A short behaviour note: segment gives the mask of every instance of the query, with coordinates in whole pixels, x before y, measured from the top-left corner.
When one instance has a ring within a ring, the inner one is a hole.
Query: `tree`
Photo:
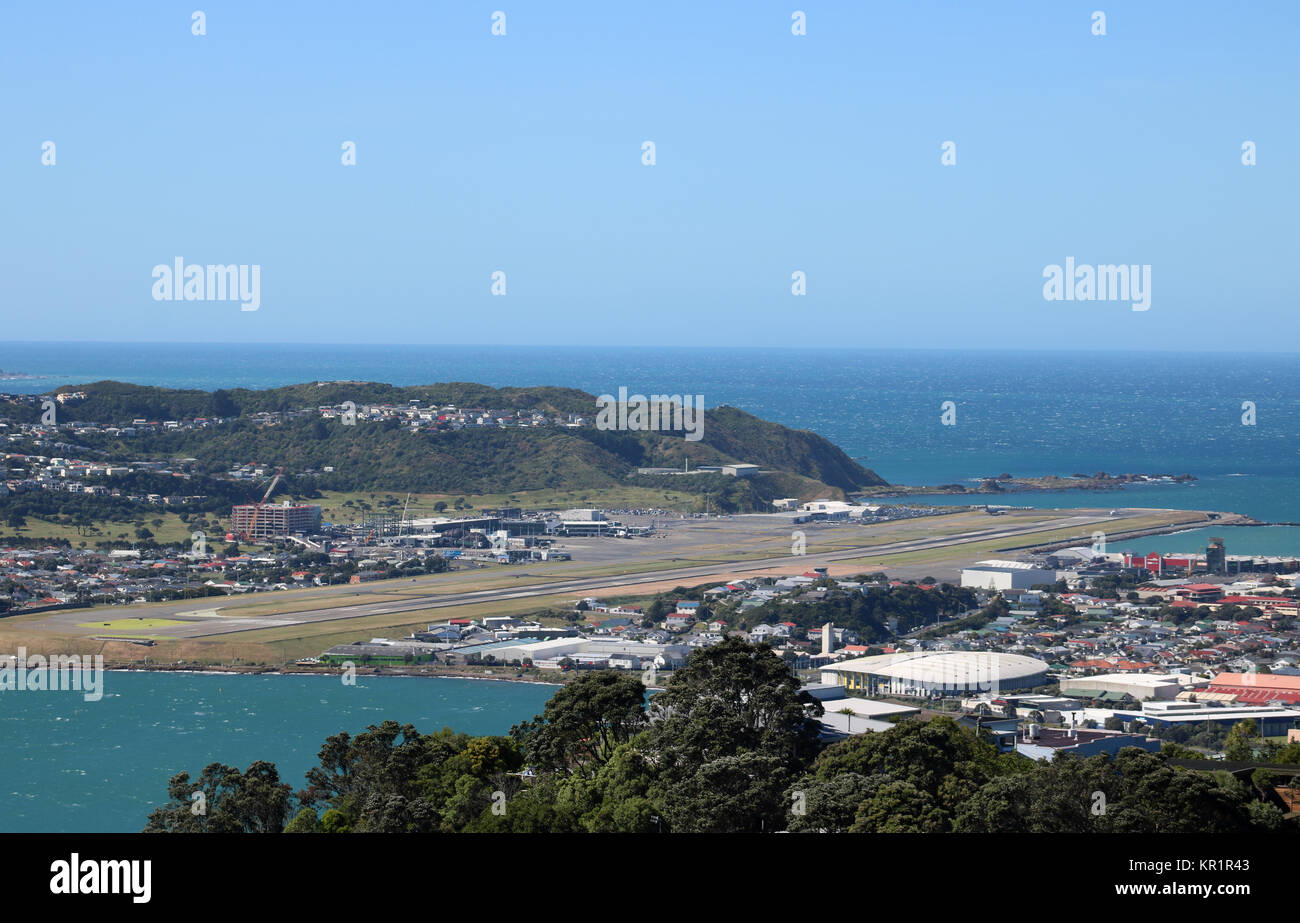
[[[948,829],[947,813],[938,805],[930,794],[905,781],[891,780],[880,786],[859,807],[849,832],[884,833],[928,833],[943,832]]]
[[[1221,780],[1204,773],[1177,770],[1160,757],[1137,748],[1125,748],[1111,761],[1106,761],[1121,795],[1108,810],[1117,832],[1184,833],[1229,833],[1250,831],[1256,824],[1256,818],[1246,806],[1251,797],[1246,788],[1226,773]]]
[[[229,392],[223,389],[217,389],[212,394],[211,401],[212,415],[221,418],[237,416],[239,409]]]
[[[569,787],[570,794],[581,813],[581,826],[591,832],[649,832],[661,829],[662,820],[656,822],[655,817],[661,817],[655,804],[651,799],[651,789],[655,780],[654,770],[634,740],[619,747],[589,782],[581,777],[571,777]]]
[[[1058,753],[1051,763],[1035,765],[1029,772],[995,779],[961,804],[953,828],[959,832],[1073,832],[1224,833],[1273,828],[1276,818],[1271,812],[1251,809],[1248,791],[1228,775],[1223,780],[1204,773],[1179,770],[1168,764],[1164,757],[1130,746],[1114,756],[1102,755],[1081,759]]]
[[[328,737],[318,754],[319,765],[310,769],[306,775],[308,786],[299,796],[301,801],[309,806],[324,802],[345,810],[356,800],[376,790],[406,794],[410,793],[421,744],[421,737],[411,725],[400,725],[394,721],[386,721],[378,726],[372,725],[354,738],[345,732]]]
[[[344,813],[336,809],[329,809],[321,818],[321,832],[328,833],[351,833],[351,822]]]
[[[1223,750],[1225,758],[1232,761],[1250,761],[1254,759],[1256,747],[1263,745],[1263,740],[1259,737],[1256,722],[1252,719],[1246,719],[1233,725],[1224,741]]]
[[[1272,755],[1271,760],[1276,763],[1286,765],[1293,765],[1300,764],[1300,741],[1293,741],[1283,746],[1282,746]]]
[[[235,767],[213,763],[204,768],[197,781],[191,782],[188,773],[182,772],[172,777],[168,787],[170,802],[152,811],[143,832],[190,833],[278,833],[283,830],[289,811],[291,786],[280,782],[275,764],[257,760],[243,774]]]
[[[1272,790],[1278,783],[1278,778],[1275,772],[1262,767],[1254,770],[1251,775],[1251,780],[1255,787],[1262,792],[1267,792]]]
[[[316,811],[309,807],[302,807],[292,820],[285,826],[284,833],[315,833],[322,832],[321,824]]]
[[[785,826],[786,806],[783,796],[788,778],[788,769],[779,757],[757,750],[742,750],[735,753],[727,753],[698,766],[694,771],[675,780],[670,777],[661,784],[657,800],[672,831],[700,833],[755,832],[780,830]]]
[[[856,772],[843,772],[828,778],[808,776],[796,782],[787,790],[785,802],[791,813],[791,820],[787,829],[791,832],[848,832],[855,822],[858,809],[889,777],[884,775],[866,776]]]
[[[1033,765],[1028,772],[994,778],[974,792],[957,807],[952,828],[957,832],[999,833],[1003,832],[1064,833],[1096,832],[1102,829],[1108,815],[1093,814],[1094,792],[1100,791],[1108,800],[1115,797],[1115,790],[1107,784],[1109,778],[1094,764],[1068,755],[1049,763]]]
[[[817,759],[812,771],[818,779],[829,780],[846,771],[865,776],[882,776],[906,782],[933,798],[938,807],[949,814],[954,813],[960,804],[991,779],[1022,770],[1020,757],[1000,757],[994,747],[947,717],[937,717],[928,721],[906,720],[883,732],[856,736],[827,748]]]
[[[646,607],[645,614],[646,620],[653,624],[663,621],[669,613],[669,606],[662,598],[657,597]]]
[[[592,774],[611,757],[618,746],[628,741],[646,725],[645,688],[638,675],[616,670],[603,670],[587,673],[559,689],[546,704],[541,715],[512,729],[512,735],[522,746],[526,762],[532,766],[555,772]]]
[[[818,729],[814,719],[824,713],[820,704],[800,689],[800,683],[788,665],[766,645],[752,645],[734,637],[692,653],[685,667],[674,672],[665,689],[651,699],[650,744],[669,774],[679,768],[689,772],[716,758],[752,749],[773,757],[779,765],[793,771],[802,769],[815,754]]]

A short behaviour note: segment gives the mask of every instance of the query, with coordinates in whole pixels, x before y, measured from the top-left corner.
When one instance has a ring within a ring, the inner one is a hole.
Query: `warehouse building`
[[[458,648],[457,656],[491,655],[498,661],[531,661],[538,670],[562,670],[566,659],[576,666],[634,669],[652,666],[658,669],[673,670],[684,664],[691,650],[685,645],[668,644],[576,636],[543,640],[522,639]]]
[[[985,560],[962,570],[961,577],[961,586],[995,591],[1018,589],[1029,589],[1036,585],[1054,583],[1057,578],[1055,570],[1043,569],[1029,563],[1012,561]]]
[[[1139,720],[1158,727],[1194,726],[1208,723],[1229,727],[1249,718],[1255,722],[1260,734],[1265,737],[1286,737],[1292,730],[1300,729],[1300,710],[1251,706],[1219,706],[1211,703],[1187,702],[1147,702],[1138,710],[1115,710],[1114,715],[1127,722]]]
[[[1105,693],[1131,696],[1135,701],[1158,700],[1174,700],[1181,691],[1193,684],[1191,677],[1177,674],[1137,673],[1110,673],[1096,675],[1065,678],[1060,681],[1060,694],[1087,698],[1102,698]]]

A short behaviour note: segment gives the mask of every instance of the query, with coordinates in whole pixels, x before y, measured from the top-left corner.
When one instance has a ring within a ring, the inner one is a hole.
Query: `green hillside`
[[[379,383],[303,384],[259,391],[237,389],[213,392],[162,389],[110,381],[59,389],[86,392],[86,400],[59,408],[59,422],[129,423],[132,419],[189,421],[199,417],[228,419],[221,425],[201,429],[139,433],[134,438],[82,432],[76,442],[114,459],[197,459],[201,468],[214,476],[246,462],[285,467],[292,481],[305,488],[300,473],[315,470],[314,485],[320,490],[381,490],[472,494],[550,488],[602,488],[628,484],[652,486],[670,483],[675,491],[717,494],[722,506],[740,510],[764,508],[775,496],[835,496],[886,483],[820,435],[767,422],[730,406],[707,410],[700,441],[689,441],[675,433],[603,431],[592,426],[482,427],[413,432],[395,420],[347,425],[311,414],[264,427],[247,417],[261,411],[300,411],[344,402],[434,405],[497,410],[533,410],[594,416],[596,397],[578,390],[546,387],[497,389],[467,382],[401,388]],[[741,462],[760,465],[762,477],[741,479],[705,474],[688,477],[637,474],[641,467],[681,467],[689,461],[690,468]],[[40,413],[31,403],[0,407],[0,415],[32,420]]]

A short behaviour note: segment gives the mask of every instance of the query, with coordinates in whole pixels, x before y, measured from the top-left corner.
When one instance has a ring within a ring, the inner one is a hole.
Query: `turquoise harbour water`
[[[1225,547],[1235,554],[1262,555],[1292,555],[1300,551],[1300,527],[1288,526],[1261,526],[1257,527],[1224,527],[1189,530],[1166,536],[1151,536],[1123,541],[1106,550],[1112,551],[1157,552],[1203,552],[1212,536],[1224,539]]]
[[[994,502],[1028,506],[1153,507],[1234,511],[1272,522],[1300,522],[1300,364],[1294,356],[1145,353],[893,351],[884,349],[564,348],[414,346],[74,344],[0,342],[0,369],[45,376],[38,380],[0,381],[0,391],[40,394],[62,385],[113,379],[177,388],[261,388],[317,380],[380,380],[402,385],[468,380],[495,386],[558,385],[600,393],[701,393],[707,406],[730,404],[764,418],[822,434],[893,484],[976,484],[983,477],[1108,473],[1194,474],[1196,482],[1133,487],[1117,491],[1008,494]],[[284,779],[299,788],[325,736],[391,718],[431,731],[446,725],[470,733],[499,733],[539,712],[553,687],[453,679],[370,678],[349,690],[330,677],[109,674],[105,700],[86,704],[74,693],[0,693],[0,727],[6,750],[0,761],[0,831],[127,831],[141,829],[151,808],[165,799],[169,775],[219,761],[245,768],[256,758],[276,761]],[[1300,529],[1233,528],[1127,541],[1131,550],[1198,550],[1210,534],[1225,536],[1229,553],[1291,554],[1300,552]],[[928,503],[984,503],[995,498],[929,497]],[[943,401],[956,404],[956,426],[940,425]],[[1256,406],[1256,426],[1242,426],[1242,402]]]
[[[338,677],[295,675],[106,672],[102,700],[87,703],[79,691],[0,691],[0,740],[4,741],[0,769],[0,832],[128,832],[142,829],[152,808],[166,802],[168,778],[183,770],[195,777],[208,763],[219,762],[245,769],[258,758],[276,762],[282,780],[299,790],[326,737],[344,730],[353,734],[387,719],[413,724],[421,732],[434,732],[446,726],[471,734],[504,734],[516,723],[539,713],[556,687],[542,684],[449,678],[358,676],[356,686],[344,686]]]

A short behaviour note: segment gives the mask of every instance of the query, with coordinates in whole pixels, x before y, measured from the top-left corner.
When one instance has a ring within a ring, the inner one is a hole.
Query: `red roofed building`
[[[1282,703],[1289,704],[1300,704],[1300,676],[1293,676],[1258,673],[1235,673],[1223,672],[1215,676],[1211,681],[1208,691],[1236,694],[1238,702],[1252,704]]]
[[[1223,589],[1220,585],[1199,583],[1200,584],[1188,584],[1174,588],[1173,592],[1176,597],[1194,602],[1216,602],[1224,595]]]
[[[1225,596],[1218,600],[1217,605],[1234,605],[1242,607],[1255,607],[1267,612],[1271,610],[1286,614],[1295,615],[1300,609],[1300,600],[1293,598],[1274,596]]]
[[[1115,664],[1108,660],[1100,659],[1078,661],[1068,665],[1071,670],[1084,670],[1089,669],[1112,670],[1115,668]]]
[[[1124,552],[1123,559],[1125,567],[1141,568],[1155,574],[1162,574],[1166,568],[1179,569],[1187,572],[1204,561],[1204,557],[1199,555],[1177,554],[1162,555],[1156,552],[1151,552],[1144,554]]]

